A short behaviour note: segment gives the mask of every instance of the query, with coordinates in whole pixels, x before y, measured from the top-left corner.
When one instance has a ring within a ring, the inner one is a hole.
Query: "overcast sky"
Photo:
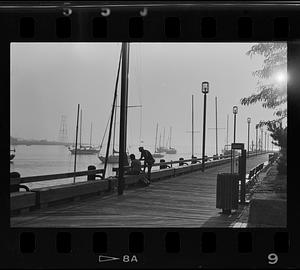
[[[201,92],[201,81],[209,81],[210,87],[207,99],[207,128],[215,128],[215,96],[218,96],[218,125],[222,128],[226,128],[226,117],[229,113],[229,143],[233,138],[233,121],[232,106],[238,105],[236,142],[247,142],[247,116],[252,118],[251,139],[255,138],[255,124],[262,120],[273,119],[272,110],[262,108],[260,104],[247,107],[240,105],[240,99],[255,92],[257,80],[251,72],[262,67],[263,58],[258,56],[251,59],[246,53],[254,43],[130,43],[129,105],[142,105],[142,138],[146,146],[154,147],[156,122],[161,129],[166,128],[166,138],[172,125],[172,146],[190,148],[191,134],[186,132],[191,130],[191,95],[194,94],[195,110],[195,130],[202,133],[195,133],[195,148],[200,149],[202,138],[203,96]],[[83,141],[89,142],[90,125],[93,121],[93,144],[100,144],[111,108],[121,43],[11,43],[11,135],[15,137],[54,140],[58,139],[61,116],[66,115],[69,141],[74,142],[77,106],[79,102],[83,111]],[[140,109],[131,107],[128,114],[128,145],[138,145],[140,126]],[[207,144],[209,149],[215,149],[215,130],[207,129]],[[226,140],[226,129],[222,129],[218,132],[219,140],[219,148],[223,147]]]

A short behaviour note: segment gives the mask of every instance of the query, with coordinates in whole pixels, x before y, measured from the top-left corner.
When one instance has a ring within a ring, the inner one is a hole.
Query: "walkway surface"
[[[242,210],[242,207],[228,216],[221,214],[221,209],[216,209],[216,191],[217,173],[230,172],[230,164],[224,164],[219,166],[207,169],[204,173],[199,171],[151,183],[151,186],[125,190],[122,196],[115,194],[104,197],[94,196],[87,199],[51,207],[26,213],[20,216],[11,217],[11,227],[54,227],[58,228],[69,227],[230,227],[235,221]],[[268,160],[268,154],[252,157],[247,160],[247,174],[251,168]]]

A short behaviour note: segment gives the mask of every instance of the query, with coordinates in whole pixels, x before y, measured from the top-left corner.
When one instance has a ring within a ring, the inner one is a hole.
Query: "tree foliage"
[[[241,105],[249,105],[253,104],[257,102],[261,102],[264,108],[274,109],[274,116],[278,117],[273,121],[280,121],[287,117],[287,110],[286,106],[287,102],[287,98],[286,81],[280,83],[277,79],[278,74],[286,74],[287,64],[287,47],[286,43],[258,43],[260,44],[253,45],[246,55],[252,57],[256,55],[260,55],[264,57],[263,66],[261,69],[253,71],[252,75],[258,78],[258,80],[256,92],[249,96],[241,99]],[[271,121],[261,121],[260,126],[265,125]]]
[[[286,43],[260,43],[252,46],[246,54],[251,57],[255,55],[260,55],[264,57],[263,65],[262,69],[253,71],[252,75],[258,78],[258,80],[256,92],[249,96],[241,99],[241,104],[246,106],[260,102],[264,108],[273,109],[275,119],[268,121],[261,120],[257,126],[260,127],[264,125],[271,132],[271,136],[273,140],[272,143],[280,147],[281,156],[278,162],[277,168],[279,172],[285,174],[287,170],[287,126],[283,127],[283,119],[287,117],[287,100],[286,77],[280,81],[277,76],[284,74],[287,74],[287,47]]]

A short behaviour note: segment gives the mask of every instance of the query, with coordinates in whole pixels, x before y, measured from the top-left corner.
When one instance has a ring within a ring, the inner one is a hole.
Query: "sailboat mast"
[[[217,119],[217,95],[215,98],[215,110],[216,124],[216,154],[218,157],[218,134]]]
[[[157,141],[158,127],[158,122],[156,126],[156,130],[155,143],[155,147],[154,152],[156,152],[157,148]]]
[[[163,147],[165,147],[165,128],[164,126],[163,139]]]
[[[169,148],[171,148],[171,139],[172,131],[172,127],[170,127],[170,131],[169,144]]]
[[[192,95],[192,159],[194,156],[194,95]]]
[[[161,134],[160,132],[159,144],[159,148],[161,148]]]
[[[91,122],[90,135],[90,147],[91,149],[92,136],[92,122]]]
[[[82,145],[82,108],[80,111],[80,149]]]
[[[76,178],[75,174],[76,170],[76,165],[77,151],[77,147],[78,131],[78,126],[79,116],[80,104],[78,104],[77,114],[76,127],[76,132],[75,145],[75,149],[74,164],[74,172],[73,183],[75,183],[75,178]]]

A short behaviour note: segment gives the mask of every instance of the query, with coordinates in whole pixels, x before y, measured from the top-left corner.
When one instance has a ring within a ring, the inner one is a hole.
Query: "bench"
[[[20,210],[29,210],[29,208],[35,206],[36,204],[36,193],[34,192],[22,191],[18,191],[20,192],[14,192],[10,193],[10,209],[11,211]]]
[[[72,184],[68,184],[56,186],[40,188],[32,189],[32,191],[36,193],[36,205],[42,208],[47,207],[49,203],[53,203],[58,201],[62,201],[68,199],[77,199],[85,195],[97,194],[101,194],[102,192],[109,191],[109,180],[92,180],[94,181],[83,182]]]

